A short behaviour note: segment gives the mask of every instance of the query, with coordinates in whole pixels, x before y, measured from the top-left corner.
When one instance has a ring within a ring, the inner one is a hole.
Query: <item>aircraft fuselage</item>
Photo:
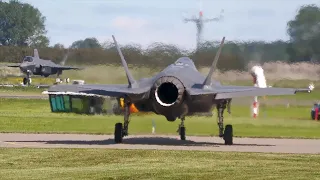
[[[155,76],[154,77],[141,80],[139,83],[142,86],[149,84],[152,84],[152,88],[149,92],[148,97],[144,99],[140,97],[130,97],[133,101],[135,107],[138,111],[145,112],[155,112],[153,113],[164,115],[169,121],[173,121],[183,116],[192,115],[196,113],[206,113],[212,111],[215,104],[214,95],[202,96],[190,96],[187,91],[186,87],[200,86],[199,82],[204,82],[205,78],[196,68],[193,63],[189,58],[181,58],[181,64],[178,59],[177,63],[171,65],[166,68]]]
[[[56,64],[51,61],[52,60],[47,60],[37,59],[33,58],[31,59],[27,57],[22,63],[20,66],[20,70],[24,73],[27,74],[38,75],[42,76],[47,77],[50,75],[59,74],[59,75],[63,72],[59,69],[54,67]]]

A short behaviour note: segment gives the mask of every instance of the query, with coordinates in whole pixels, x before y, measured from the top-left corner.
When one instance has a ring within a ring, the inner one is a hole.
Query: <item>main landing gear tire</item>
[[[185,129],[185,127],[180,127],[179,129],[180,139],[182,140],[186,140]]]
[[[123,137],[123,130],[122,123],[117,123],[115,124],[115,128],[114,137],[115,143],[122,143]]]
[[[226,125],[224,133],[224,137],[223,138],[225,142],[225,145],[232,145],[233,143],[233,129],[232,125]]]
[[[27,78],[23,78],[23,85],[27,85],[28,81]]]
[[[23,80],[23,85],[31,85],[32,80],[30,77],[29,79],[26,77],[24,77]]]

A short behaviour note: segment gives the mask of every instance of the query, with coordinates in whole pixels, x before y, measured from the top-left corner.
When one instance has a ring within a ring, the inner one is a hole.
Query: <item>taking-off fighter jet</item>
[[[25,56],[23,59],[22,63],[18,65],[10,65],[7,67],[19,67],[21,71],[22,72],[27,75],[23,79],[23,84],[26,85],[26,84],[30,85],[31,83],[31,75],[38,75],[42,76],[47,77],[50,75],[58,74],[57,75],[58,78],[60,74],[61,75],[63,70],[79,70],[83,68],[81,68],[68,66],[64,66],[65,62],[67,59],[69,52],[67,53],[61,62],[61,65],[55,63],[51,60],[47,60],[39,58],[39,54],[37,49],[34,49],[34,56]]]
[[[181,57],[153,77],[135,80],[129,70],[125,59],[117,43],[116,39],[112,36],[116,47],[121,59],[128,80],[128,84],[109,84],[55,85],[51,86],[48,90],[48,94],[58,92],[66,92],[92,94],[120,98],[124,100],[124,123],[119,122],[115,124],[114,138],[116,143],[121,143],[124,136],[128,136],[128,132],[129,118],[130,114],[138,111],[143,112],[153,112],[159,115],[165,116],[168,121],[174,121],[178,118],[182,120],[178,130],[181,140],[185,140],[185,128],[184,123],[186,116],[201,112],[210,112],[213,108],[217,109],[218,118],[219,136],[224,138],[225,144],[229,145],[233,144],[233,127],[229,124],[224,127],[223,122],[223,115],[226,108],[230,114],[230,105],[232,98],[238,97],[249,96],[280,95],[289,95],[298,92],[311,92],[313,87],[304,89],[282,88],[262,88],[247,86],[226,86],[215,80],[212,80],[212,76],[217,64],[225,38],[223,37],[220,46],[207,76],[203,76],[196,68],[193,60],[187,57]]]

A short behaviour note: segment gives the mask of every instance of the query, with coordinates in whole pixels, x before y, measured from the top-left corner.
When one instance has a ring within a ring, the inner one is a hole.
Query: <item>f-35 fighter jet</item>
[[[67,60],[69,52],[67,53],[61,62],[61,65],[55,63],[51,60],[40,59],[39,55],[38,50],[34,48],[34,56],[25,56],[23,59],[22,63],[18,65],[10,65],[7,67],[16,67],[20,68],[21,72],[22,72],[27,75],[23,79],[23,84],[26,85],[26,84],[30,85],[31,83],[31,75],[38,75],[46,77],[56,74],[58,78],[60,74],[61,75],[63,70],[79,70],[83,68],[81,68],[68,66],[64,66],[66,60]]]
[[[230,114],[230,105],[232,98],[238,97],[249,96],[280,95],[289,95],[298,92],[312,92],[310,88],[301,89],[285,88],[262,88],[246,86],[226,86],[217,81],[212,79],[212,75],[216,67],[225,38],[223,36],[220,46],[207,76],[204,76],[197,70],[193,60],[187,57],[181,57],[154,76],[149,78],[143,78],[137,81],[132,75],[129,70],[125,59],[120,49],[114,36],[112,36],[127,77],[128,84],[104,84],[62,85],[53,85],[48,89],[48,93],[61,92],[83,93],[114,97],[123,99],[124,107],[124,123],[119,122],[115,124],[114,139],[116,143],[121,143],[124,136],[128,136],[128,129],[130,113],[139,111],[142,112],[153,112],[159,115],[165,116],[168,121],[175,121],[178,117],[181,121],[178,130],[181,140],[185,140],[186,136],[184,122],[186,117],[196,113],[209,112],[216,108],[218,112],[218,118],[219,136],[224,138],[225,144],[229,145],[233,144],[233,129],[232,125],[223,125],[224,122],[223,115],[226,108]]]

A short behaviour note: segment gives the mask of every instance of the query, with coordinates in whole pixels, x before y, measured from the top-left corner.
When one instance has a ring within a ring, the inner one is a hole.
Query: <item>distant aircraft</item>
[[[39,54],[37,49],[34,49],[34,56],[25,56],[23,59],[22,63],[18,65],[10,65],[6,67],[19,67],[21,71],[22,72],[27,75],[23,79],[23,84],[26,85],[26,84],[30,85],[31,83],[31,75],[38,75],[42,76],[47,77],[50,75],[58,74],[57,75],[58,78],[60,74],[61,75],[63,70],[79,70],[83,68],[81,68],[68,66],[64,66],[66,60],[67,60],[69,52],[67,53],[61,62],[60,65],[55,63],[51,60],[47,60],[39,58]]]
[[[129,84],[108,84],[56,85],[51,86],[48,90],[48,94],[58,92],[63,92],[82,93],[99,95],[119,98],[123,98],[125,110],[124,117],[124,124],[120,123],[115,124],[114,138],[116,143],[121,143],[124,136],[128,136],[129,115],[137,111],[144,112],[153,112],[157,114],[165,116],[168,121],[175,121],[178,117],[181,121],[178,130],[181,140],[185,140],[185,127],[184,125],[185,117],[196,113],[211,112],[215,106],[218,112],[218,118],[219,136],[223,138],[227,146],[233,144],[233,129],[232,125],[226,125],[224,130],[223,121],[223,115],[226,108],[230,114],[230,106],[232,98],[238,97],[249,96],[280,95],[289,95],[298,92],[311,92],[313,88],[300,89],[286,88],[261,88],[249,86],[228,86],[222,85],[217,80],[211,80],[224,43],[225,37],[223,37],[220,46],[206,78],[197,70],[193,60],[187,57],[181,57],[172,64],[168,66],[163,70],[151,78],[143,78],[137,81],[133,77],[129,70],[125,59],[120,49],[114,36],[112,36],[116,47],[120,56],[127,78]]]

